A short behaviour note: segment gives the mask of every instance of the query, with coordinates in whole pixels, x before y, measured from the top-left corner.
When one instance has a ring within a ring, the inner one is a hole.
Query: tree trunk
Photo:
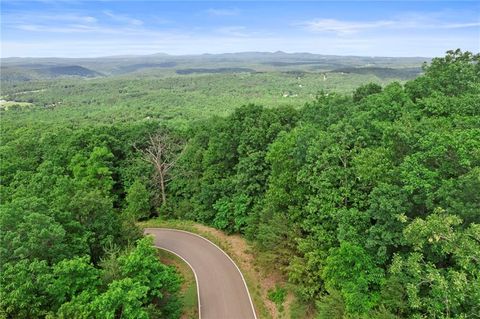
[[[164,177],[161,174],[160,177],[160,184],[162,200],[162,205],[165,205],[166,203],[165,185]]]
[[[161,196],[161,205],[166,205],[166,185],[171,178],[170,171],[179,155],[180,154],[176,154],[176,150],[180,148],[179,143],[165,135],[159,134],[149,135],[149,143],[147,147],[141,151],[145,160],[153,165],[155,169],[155,172],[153,178],[156,185],[160,188]],[[158,197],[156,197],[156,201],[158,201]]]

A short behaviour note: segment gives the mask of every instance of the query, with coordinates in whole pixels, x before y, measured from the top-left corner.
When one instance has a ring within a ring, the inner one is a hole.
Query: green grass
[[[198,301],[196,284],[195,277],[192,271],[188,265],[180,258],[176,255],[162,249],[158,249],[159,259],[165,264],[175,266],[176,268],[182,276],[184,281],[181,288],[182,301],[183,307],[182,319],[194,319],[198,318]]]
[[[314,314],[315,310],[313,307],[297,301],[294,301],[290,306],[289,317],[287,318],[294,319],[299,319],[312,318],[316,315]]]
[[[33,106],[33,104],[28,102],[20,102],[14,101],[0,100],[0,109],[3,110],[7,111],[10,109],[21,107],[24,107]]]
[[[284,302],[285,302],[287,292],[285,288],[278,286],[276,286],[275,289],[270,289],[268,293],[268,298],[272,301],[278,306],[276,307],[282,307]]]
[[[187,220],[167,220],[159,218],[155,218],[150,220],[142,221],[137,223],[140,227],[145,228],[169,228],[183,230],[193,232],[199,232],[195,227],[195,222]]]

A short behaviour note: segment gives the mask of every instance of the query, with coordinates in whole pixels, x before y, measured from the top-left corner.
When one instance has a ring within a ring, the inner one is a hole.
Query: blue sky
[[[260,51],[306,52],[341,55],[388,56],[440,56],[447,50],[459,48],[476,52],[480,52],[480,2],[472,1],[378,1],[374,2],[282,1],[207,2],[197,1],[70,1],[46,0],[33,2],[1,0],[1,39],[2,57],[29,56],[89,57],[131,54],[149,54],[161,52],[172,54],[188,54]]]

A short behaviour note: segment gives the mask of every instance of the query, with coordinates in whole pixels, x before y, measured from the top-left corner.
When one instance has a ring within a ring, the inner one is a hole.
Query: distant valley
[[[2,83],[10,82],[54,79],[64,77],[77,77],[81,78],[104,77],[143,73],[165,76],[176,75],[253,72],[285,72],[292,71],[318,73],[323,72],[337,72],[378,75],[383,78],[398,78],[402,80],[406,80],[416,77],[421,71],[422,62],[428,62],[429,58],[416,57],[412,58],[407,58],[344,56],[335,56],[304,53],[264,52],[244,52],[245,53],[211,54],[177,56],[162,54],[158,54],[142,56],[118,56],[94,58],[2,58],[1,63]]]

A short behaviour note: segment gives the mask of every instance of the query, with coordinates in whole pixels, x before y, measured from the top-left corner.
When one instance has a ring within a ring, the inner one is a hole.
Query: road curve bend
[[[199,308],[199,315],[200,319],[257,319],[252,301],[245,281],[239,269],[230,257],[222,250],[217,246],[208,240],[196,234],[179,230],[160,228],[146,228],[144,233],[153,235],[155,246],[173,253],[183,259],[193,270],[197,283],[197,289]]]

